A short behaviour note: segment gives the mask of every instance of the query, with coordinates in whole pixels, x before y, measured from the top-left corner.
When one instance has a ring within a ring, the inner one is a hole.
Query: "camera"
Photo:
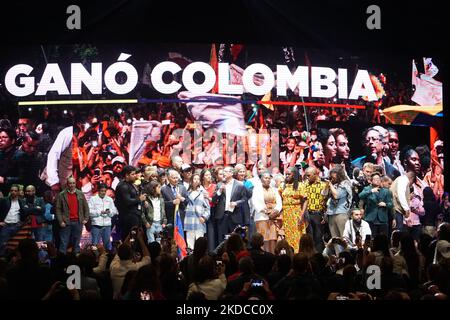
[[[246,239],[247,233],[247,228],[246,226],[242,226],[238,225],[233,231],[233,233],[236,233],[240,235],[242,239]]]
[[[94,175],[99,176],[101,175],[101,170],[98,168],[97,167],[94,171]]]

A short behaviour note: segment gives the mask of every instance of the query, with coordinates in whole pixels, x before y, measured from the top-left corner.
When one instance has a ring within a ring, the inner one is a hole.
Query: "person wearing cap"
[[[193,172],[192,173],[193,169],[189,164],[183,164],[181,167],[181,173],[183,186],[188,190],[189,189],[192,176]]]
[[[365,148],[366,155],[360,157],[356,159],[351,162],[353,168],[358,167],[356,168],[362,169],[364,163],[369,162],[379,165],[383,168],[384,173],[388,176],[393,180],[400,176],[400,172],[391,164],[383,158],[383,139],[385,139],[380,129],[376,127],[371,127],[364,131],[362,138],[363,144]]]

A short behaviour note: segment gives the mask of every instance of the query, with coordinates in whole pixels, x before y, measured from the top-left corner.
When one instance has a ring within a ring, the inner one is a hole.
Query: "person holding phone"
[[[103,245],[107,250],[111,250],[112,247],[110,239],[111,235],[111,218],[118,213],[113,201],[113,199],[106,195],[107,187],[106,185],[102,183],[98,185],[98,194],[92,197],[89,201],[90,216],[92,228],[91,227],[92,245],[97,246],[100,242],[100,238],[102,239]]]

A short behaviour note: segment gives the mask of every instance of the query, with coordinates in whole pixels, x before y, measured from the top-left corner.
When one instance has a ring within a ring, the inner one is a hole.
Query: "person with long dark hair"
[[[153,265],[149,264],[141,267],[137,272],[136,276],[131,289],[130,296],[131,300],[166,300],[161,291],[161,284],[156,269]]]
[[[445,192],[442,197],[441,206],[442,213],[442,217],[441,218],[442,222],[446,222],[449,223],[450,221],[450,196],[448,192]]]
[[[158,181],[152,180],[144,187],[143,191],[146,196],[146,202],[144,210],[142,212],[142,220],[146,230],[147,239],[148,243],[155,242],[155,235],[158,235],[167,224],[167,220],[165,212],[164,199],[161,194],[161,186]]]
[[[336,157],[337,153],[336,139],[330,131],[325,129],[321,131],[321,133],[319,137],[319,141],[322,145],[324,150],[325,162],[325,167],[329,169],[333,159]]]
[[[352,201],[352,186],[350,181],[345,174],[344,168],[340,165],[337,165],[330,170],[330,181],[328,181],[328,188],[330,196],[326,213],[327,214],[330,231],[332,237],[342,237],[345,228],[345,224],[349,218],[349,214]]]
[[[188,299],[193,294],[197,292],[202,292],[207,300],[218,300],[222,294],[226,287],[227,282],[225,275],[224,276],[225,266],[226,265],[222,264],[216,267],[216,261],[210,256],[206,255],[199,260],[196,277],[196,281],[190,284],[187,296]]]
[[[283,191],[282,189],[283,219],[283,225],[286,239],[290,245],[294,248],[296,254],[298,252],[300,237],[306,233],[307,223],[304,216],[306,209],[306,199],[305,194],[301,187],[298,169],[294,167],[287,168],[286,177],[286,181]]]
[[[346,132],[341,128],[333,128],[328,131],[334,136],[336,143],[336,157],[331,161],[334,163],[343,165],[347,175],[351,176],[352,172],[351,173],[352,168],[350,158],[350,151],[348,138]]]
[[[198,267],[198,262],[199,264],[200,259],[207,255],[208,251],[208,241],[206,237],[201,237],[195,240],[193,253],[184,259],[180,263],[180,267],[185,279],[187,284],[194,282],[195,278],[195,273]]]

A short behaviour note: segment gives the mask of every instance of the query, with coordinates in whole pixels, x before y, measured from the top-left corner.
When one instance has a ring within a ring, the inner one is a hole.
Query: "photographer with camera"
[[[98,194],[92,197],[89,201],[90,215],[92,228],[91,226],[92,245],[97,246],[100,242],[100,238],[102,239],[103,245],[107,250],[111,250],[112,248],[110,239],[111,235],[111,218],[117,214],[117,210],[114,204],[113,199],[106,195],[107,186],[102,183],[97,186]]]
[[[113,289],[114,299],[117,299],[120,295],[120,291],[124,280],[127,273],[132,270],[137,271],[143,266],[151,263],[150,254],[146,245],[144,232],[141,228],[133,227],[123,243],[118,247],[116,255],[110,265],[110,275]],[[137,257],[139,253],[134,250],[138,249],[139,247],[142,252],[142,259],[137,262]]]

